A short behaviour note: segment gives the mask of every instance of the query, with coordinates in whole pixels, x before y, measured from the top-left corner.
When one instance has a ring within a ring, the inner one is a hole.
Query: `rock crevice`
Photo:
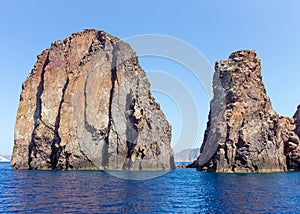
[[[58,161],[59,158],[62,151],[62,149],[60,145],[61,139],[59,134],[60,120],[61,111],[64,100],[66,90],[69,84],[69,79],[68,77],[64,86],[63,85],[62,93],[62,97],[60,103],[59,102],[58,113],[55,122],[54,138],[52,141],[51,150],[51,157],[50,155],[51,161],[51,169],[56,169],[56,168]]]

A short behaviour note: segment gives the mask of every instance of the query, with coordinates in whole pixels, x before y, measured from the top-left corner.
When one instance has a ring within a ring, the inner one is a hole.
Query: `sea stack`
[[[29,76],[23,84],[15,127],[15,139],[11,165],[13,169],[66,169],[70,170],[83,169],[126,170],[169,170],[175,168],[173,153],[170,143],[171,139],[171,127],[160,107],[151,94],[150,85],[145,73],[140,66],[136,55],[128,44],[102,31],[94,30],[86,30],[80,33],[75,33],[65,40],[52,43],[50,48],[43,51],[40,55]]]
[[[296,124],[293,118],[279,116],[272,108],[271,102],[267,94],[262,80],[260,59],[256,55],[256,51],[245,50],[232,53],[228,60],[221,61],[216,63],[213,84],[213,88],[214,96],[210,104],[210,111],[206,130],[203,143],[200,151],[201,153],[197,161],[197,168],[202,171],[225,172],[274,172],[299,170],[299,150],[299,138],[295,132]],[[299,118],[298,114],[296,112],[295,117]]]

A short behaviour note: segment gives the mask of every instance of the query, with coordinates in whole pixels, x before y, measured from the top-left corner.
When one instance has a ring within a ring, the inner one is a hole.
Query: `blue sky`
[[[255,49],[262,61],[263,77],[267,92],[271,99],[275,110],[281,115],[292,116],[300,102],[299,92],[300,88],[299,80],[300,44],[300,1],[294,0],[281,1],[277,0],[262,0],[240,1],[236,0],[202,1],[198,0],[186,1],[167,0],[163,1],[154,0],[150,1],[88,1],[16,1],[1,1],[0,12],[0,40],[1,44],[0,53],[1,72],[0,93],[2,103],[0,107],[0,154],[10,154],[13,146],[13,132],[21,85],[36,61],[36,56],[44,49],[50,46],[52,41],[64,39],[74,32],[89,28],[101,29],[122,39],[132,36],[144,34],[160,34],[172,36],[185,41],[203,53],[210,63],[214,66],[215,61],[227,58],[231,52],[242,49]],[[203,116],[200,116],[200,132],[197,144],[200,145],[206,121],[209,101],[200,85],[198,88],[188,76],[184,79],[180,75],[187,73],[184,68],[168,62],[161,62],[157,59],[144,59],[140,61],[145,70],[152,69],[170,72],[179,78],[191,90],[199,94],[198,106],[203,107]],[[180,129],[180,121],[174,103],[158,94],[157,96],[174,128],[174,137]]]

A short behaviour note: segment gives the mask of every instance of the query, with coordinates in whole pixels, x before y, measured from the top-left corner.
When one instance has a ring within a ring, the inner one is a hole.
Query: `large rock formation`
[[[300,162],[299,138],[294,131],[296,127],[293,119],[286,117],[280,117],[273,109],[269,98],[267,97],[265,88],[262,81],[260,61],[256,55],[255,51],[239,51],[231,54],[228,60],[221,61],[216,63],[213,84],[214,96],[211,102],[209,118],[202,146],[200,150],[201,153],[198,159],[198,170],[206,171],[229,172],[271,172],[276,171],[299,170]],[[299,114],[295,114],[298,118],[298,125],[300,119]]]
[[[140,66],[136,55],[128,44],[102,31],[92,30],[86,30],[81,33],[75,33],[65,40],[52,43],[51,47],[40,54],[36,63],[27,80],[23,83],[15,129],[15,141],[11,164],[14,169],[70,169],[167,170],[175,168],[173,157],[173,152],[170,146],[171,134],[171,127],[159,106],[151,95],[149,83],[144,72]]]

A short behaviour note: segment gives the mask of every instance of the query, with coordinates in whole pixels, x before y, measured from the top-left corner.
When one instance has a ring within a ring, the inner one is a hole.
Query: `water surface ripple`
[[[139,213],[245,213],[280,213],[284,212],[295,213],[300,213],[300,173],[241,174],[222,174],[197,172],[193,169],[177,169],[160,177],[147,180],[127,180],[115,177],[101,171],[17,171],[11,170],[8,163],[0,163],[0,213],[20,212],[25,213]]]

